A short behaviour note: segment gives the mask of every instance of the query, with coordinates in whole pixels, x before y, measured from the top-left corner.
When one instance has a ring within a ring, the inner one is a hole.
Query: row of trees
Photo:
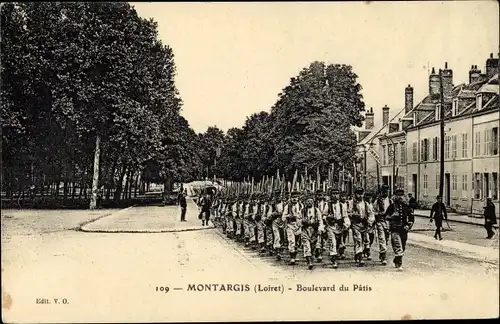
[[[355,175],[354,169],[356,145],[356,137],[352,127],[361,125],[363,118],[361,114],[365,108],[361,92],[361,86],[357,82],[357,76],[349,65],[324,63],[316,61],[300,71],[296,77],[291,78],[289,85],[279,94],[277,101],[268,113],[264,112],[255,113],[248,117],[242,128],[230,128],[225,135],[215,127],[209,128],[206,133],[201,135],[205,140],[210,138],[211,145],[205,149],[203,163],[212,166],[213,172],[217,176],[239,181],[253,177],[257,180],[274,175],[278,169],[290,180],[295,170],[315,170],[319,167],[321,179],[325,179],[334,165],[334,181],[338,182],[341,169],[347,174]],[[215,166],[214,157],[217,147],[220,147],[220,155]]]
[[[94,3],[90,2],[56,3],[30,2],[32,3],[4,4],[1,8],[1,64],[2,190],[10,197],[20,194],[28,187],[36,187],[38,193],[59,193],[61,182],[64,199],[87,196],[87,189],[92,188],[92,208],[95,204],[98,188],[106,198],[118,200],[128,197],[144,188],[147,182],[165,182],[168,188],[175,181],[188,181],[195,178],[202,166],[198,151],[198,138],[185,119],[179,115],[182,103],[174,83],[175,69],[173,50],[159,41],[156,22],[139,17],[133,7],[126,3]]]

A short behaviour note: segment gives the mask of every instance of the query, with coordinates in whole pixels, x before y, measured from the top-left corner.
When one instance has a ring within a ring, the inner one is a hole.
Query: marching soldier
[[[265,246],[265,224],[264,222],[266,205],[265,196],[260,194],[257,198],[257,202],[254,210],[255,232],[256,239],[257,243],[260,248],[260,253],[264,253],[266,251]]]
[[[404,189],[397,189],[395,192],[394,200],[387,210],[391,239],[391,244],[395,253],[394,264],[398,271],[402,271],[402,261],[406,246],[408,234],[414,223],[414,217],[410,210],[409,206],[405,204],[403,200],[404,194]]]
[[[339,199],[341,203],[346,203],[344,204],[348,207],[347,208],[348,217],[351,218],[353,206],[353,201],[351,197],[346,195],[348,194],[344,191],[340,193],[340,197]],[[350,230],[352,229],[349,227],[344,230],[342,235],[343,237],[343,241],[344,245],[348,242]],[[338,258],[343,259],[343,256]]]
[[[371,260],[371,247],[374,241],[375,237],[375,224],[371,225],[373,226],[369,226],[363,237],[364,246],[365,246],[363,253],[364,258],[367,260]],[[372,202],[372,198],[370,194],[368,193],[364,193],[364,197],[363,198],[365,202],[369,205],[372,210],[374,210]]]
[[[272,214],[272,221],[273,243],[273,247],[275,251],[277,261],[281,260],[282,256],[282,249],[284,241],[285,233],[285,223],[282,217],[284,208],[281,193],[278,189],[275,193],[275,201],[272,207],[271,216]]]
[[[301,215],[302,215],[300,223],[301,223],[301,238],[303,249],[303,253],[308,265],[308,269],[313,269],[313,265],[312,260],[313,250],[316,250],[318,247],[318,239],[320,234],[324,231],[324,227],[323,220],[320,210],[314,206],[314,196],[308,195],[306,198],[306,202],[305,206],[301,211]]]
[[[290,255],[290,264],[295,266],[296,260],[296,256],[297,252],[296,250],[298,241],[299,241],[301,233],[300,220],[301,222],[301,212],[303,205],[298,201],[299,193],[295,191],[296,192],[292,192],[292,198],[291,200],[284,209],[283,214],[283,220],[285,223],[285,227],[286,235],[288,243],[288,248]]]
[[[253,217],[255,206],[255,197],[251,194],[245,206],[244,211],[244,218],[243,222],[244,228],[245,246],[247,247],[251,245],[255,242],[255,225]]]
[[[353,235],[355,255],[355,260],[359,266],[364,266],[363,254],[369,247],[369,243],[364,238],[370,226],[372,226],[375,220],[374,214],[370,204],[363,200],[363,196],[364,190],[361,188],[357,188],[355,192],[355,196],[352,207],[351,224]]]
[[[389,187],[387,185],[383,185],[381,192],[381,196],[377,197],[376,201],[374,205],[375,215],[375,227],[377,234],[377,238],[379,246],[379,258],[382,264],[385,265],[387,264],[387,259],[386,255],[387,251],[387,246],[389,242],[389,224],[387,220],[387,212],[389,207],[392,203],[391,199],[388,196],[388,191]]]
[[[326,218],[329,212],[329,203],[330,199],[328,194],[320,190],[318,192],[319,201],[317,202],[317,206],[322,216],[323,223],[325,226],[325,231],[319,235],[320,244],[320,248],[316,250],[317,254],[316,257],[319,263],[322,261],[322,254],[324,249],[329,250],[329,244],[328,235],[326,229]]]
[[[276,204],[275,201],[276,199],[272,194],[267,197],[267,202],[264,211],[264,216],[263,220],[264,224],[265,242],[265,251],[268,251],[272,255],[274,251],[273,246],[273,230],[272,226],[273,220],[273,212],[276,208]]]
[[[236,207],[237,222],[237,231],[239,236],[238,240],[241,242],[245,242],[245,219],[244,215],[246,208],[246,202],[248,198],[248,195],[244,195],[240,198],[239,198],[237,203],[235,207]]]
[[[347,203],[338,200],[338,191],[333,189],[330,193],[331,198],[326,219],[326,230],[328,237],[329,254],[334,268],[338,267],[337,259],[343,256],[345,249],[345,244],[343,234],[350,226],[350,222]]]

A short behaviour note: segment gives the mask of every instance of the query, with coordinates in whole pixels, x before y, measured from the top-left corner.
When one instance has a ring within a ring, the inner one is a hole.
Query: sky
[[[163,43],[172,47],[177,71],[176,84],[183,102],[182,113],[196,132],[203,132],[210,126],[216,126],[225,131],[232,127],[241,127],[252,112],[269,111],[278,98],[278,94],[299,71],[314,61],[351,65],[363,89],[362,93],[366,107],[373,107],[376,121],[381,117],[381,108],[385,105],[390,107],[391,115],[404,108],[404,89],[409,84],[413,85],[415,104],[428,93],[428,74],[431,67],[444,68],[445,61],[453,71],[455,85],[467,82],[470,65],[477,65],[484,73],[486,60],[492,52],[498,58],[499,48],[499,7],[497,1],[432,1],[428,2],[323,2],[307,3],[303,2],[183,3],[132,3],[140,16],[157,20],[159,36]]]

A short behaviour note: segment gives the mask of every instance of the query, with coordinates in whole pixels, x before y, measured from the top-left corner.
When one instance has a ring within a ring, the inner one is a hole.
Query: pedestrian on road
[[[495,210],[495,206],[493,202],[491,197],[489,197],[488,196],[486,205],[484,208],[485,225],[484,226],[487,232],[487,239],[491,239],[495,234],[495,232],[493,229],[493,225],[497,223]]]
[[[181,208],[181,222],[185,222],[186,221],[185,217],[186,217],[187,204],[185,195],[182,191],[179,195],[179,204]]]
[[[434,218],[435,222],[436,230],[434,236],[435,240],[436,239],[442,240],[442,236],[441,233],[443,218],[447,221],[447,213],[445,204],[442,201],[441,196],[438,195],[436,198],[437,202],[433,204],[431,211],[430,218],[430,222],[432,222]]]
[[[202,226],[209,225],[210,214],[210,210],[212,203],[210,197],[211,196],[207,193],[201,200],[201,214],[200,212],[202,222]]]

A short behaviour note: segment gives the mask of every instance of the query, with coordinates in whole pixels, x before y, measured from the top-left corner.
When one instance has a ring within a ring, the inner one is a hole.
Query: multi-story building
[[[500,118],[498,71],[498,59],[491,56],[486,62],[486,70],[484,74],[473,65],[469,73],[469,83],[453,86],[453,72],[446,64],[442,74],[442,82],[444,107],[441,107],[440,86],[440,76],[433,70],[429,77],[429,94],[413,108],[413,90],[409,85],[405,90],[405,106],[404,113],[398,113],[394,119],[373,133],[369,142],[373,142],[380,158],[380,181],[389,185],[391,189],[402,186],[408,192],[412,192],[422,206],[430,207],[439,192],[440,168],[440,115],[443,108],[445,127],[444,150],[445,166],[443,200],[451,209],[462,212],[482,213],[486,197],[491,196],[498,209],[499,199],[499,176],[500,170],[499,139]],[[358,143],[358,154],[363,157],[363,149],[367,140]],[[370,155],[361,164],[370,164]],[[367,174],[372,171],[366,167]]]

